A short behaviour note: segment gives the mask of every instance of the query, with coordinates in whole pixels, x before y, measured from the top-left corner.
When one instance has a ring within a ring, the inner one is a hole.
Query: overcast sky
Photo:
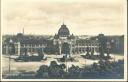
[[[123,17],[124,13],[123,7],[124,9],[124,4],[122,0],[2,0],[2,33],[5,34],[15,34],[19,32],[22,32],[23,27],[25,31],[25,34],[42,34],[53,35],[58,32],[58,31],[60,27],[63,22],[63,18],[64,20],[65,25],[66,24],[70,31],[72,33],[75,35],[96,35],[100,33],[103,33],[109,35],[119,35],[124,34],[124,28],[123,30],[124,25],[124,21]]]

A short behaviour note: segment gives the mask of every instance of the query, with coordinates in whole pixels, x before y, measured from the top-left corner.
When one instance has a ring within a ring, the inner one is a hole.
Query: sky
[[[63,22],[66,24],[70,31],[70,33],[72,33],[75,35],[96,35],[100,33],[103,33],[107,35],[120,35],[124,34],[124,4],[123,0],[2,0],[2,34],[18,34],[16,33],[22,32],[23,27],[24,29],[25,34],[28,34],[53,35],[58,32],[59,29]]]

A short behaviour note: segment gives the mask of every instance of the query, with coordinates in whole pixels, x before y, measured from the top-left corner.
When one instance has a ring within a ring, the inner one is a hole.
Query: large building
[[[57,33],[53,36],[49,36],[53,38],[45,38],[41,35],[42,36],[38,36],[32,35],[34,36],[28,35],[24,35],[24,31],[23,29],[23,33],[19,33],[16,35],[11,36],[11,35],[4,37],[3,35],[2,47],[2,53],[5,54],[9,54],[9,52],[10,40],[13,43],[14,47],[14,54],[16,54],[20,55],[25,53],[25,51],[26,51],[31,54],[41,52],[41,53],[43,52],[47,54],[67,54],[71,56],[71,55],[76,54],[87,53],[87,50],[88,48],[90,53],[93,49],[95,53],[96,52],[99,52],[99,47],[101,42],[103,42],[103,46],[106,46],[103,48],[110,47],[111,47],[111,52],[114,53],[118,52],[119,53],[123,53],[124,43],[124,36],[104,36],[104,34],[99,34],[98,36],[94,36],[86,37],[84,35],[84,38],[79,38],[79,36],[75,36],[71,33],[70,32],[68,28],[65,24],[62,24],[60,28]],[[109,45],[111,46],[108,46]]]
[[[94,52],[98,52],[98,47],[99,49],[98,45],[98,41],[95,39],[90,39],[92,38],[88,39],[77,39],[76,36],[75,36],[72,34],[70,32],[68,28],[65,24],[62,24],[60,28],[61,29],[59,29],[57,34],[55,34],[54,38],[53,43],[56,49],[59,49],[57,50],[59,54],[67,54],[71,55],[75,54],[86,53],[87,46],[90,50],[90,52],[93,48]]]
[[[19,33],[15,36],[11,36],[13,37],[8,38],[5,40],[4,41],[2,44],[2,49],[3,47],[2,52],[4,54],[9,54],[10,44],[13,44],[14,45],[13,50],[13,54],[22,55],[27,51],[27,53],[32,54],[40,52],[43,52],[43,50],[46,46],[46,41],[45,40],[41,38],[37,38],[33,36],[29,36],[22,34],[24,33]]]
[[[72,53],[74,50],[75,45],[76,41],[75,37],[72,33],[71,35],[70,32],[66,25],[65,24],[61,25],[61,26],[57,34],[55,34],[53,42],[54,46],[56,46],[57,50],[58,48],[58,53],[61,54],[67,54],[72,55]]]

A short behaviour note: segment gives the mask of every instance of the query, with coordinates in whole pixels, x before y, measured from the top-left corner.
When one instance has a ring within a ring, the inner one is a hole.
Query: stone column
[[[86,53],[86,46],[84,46],[84,53]]]
[[[59,55],[61,55],[61,45],[59,45]]]
[[[16,43],[14,44],[15,48],[15,54],[17,54],[17,52],[18,48]]]
[[[17,43],[18,45],[17,49],[18,47],[18,55],[20,55],[20,48],[21,50],[20,42]]]
[[[44,56],[44,47],[42,45],[42,53]]]

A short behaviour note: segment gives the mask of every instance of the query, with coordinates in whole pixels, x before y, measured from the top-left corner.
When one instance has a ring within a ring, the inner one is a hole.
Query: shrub
[[[100,60],[102,61],[99,61],[99,63],[94,63],[93,65],[84,67],[85,68],[80,68],[77,66],[72,65],[68,70],[68,71],[67,73],[64,69],[66,68],[65,64],[61,64],[59,65],[54,61],[51,62],[50,66],[42,65],[37,72],[38,79],[39,78],[51,78],[55,79],[59,78],[60,79],[64,78],[69,79],[102,79],[100,78],[105,79],[109,79],[107,78],[112,79],[110,78],[115,79],[115,78],[117,79],[122,78],[125,76],[123,75],[124,69],[124,62],[125,61],[121,60],[117,62],[111,62],[107,60],[106,62],[106,60],[104,61]]]
[[[47,65],[44,65],[40,66],[39,70],[37,70],[37,76],[36,74],[37,78],[49,78],[48,71],[49,69]]]

